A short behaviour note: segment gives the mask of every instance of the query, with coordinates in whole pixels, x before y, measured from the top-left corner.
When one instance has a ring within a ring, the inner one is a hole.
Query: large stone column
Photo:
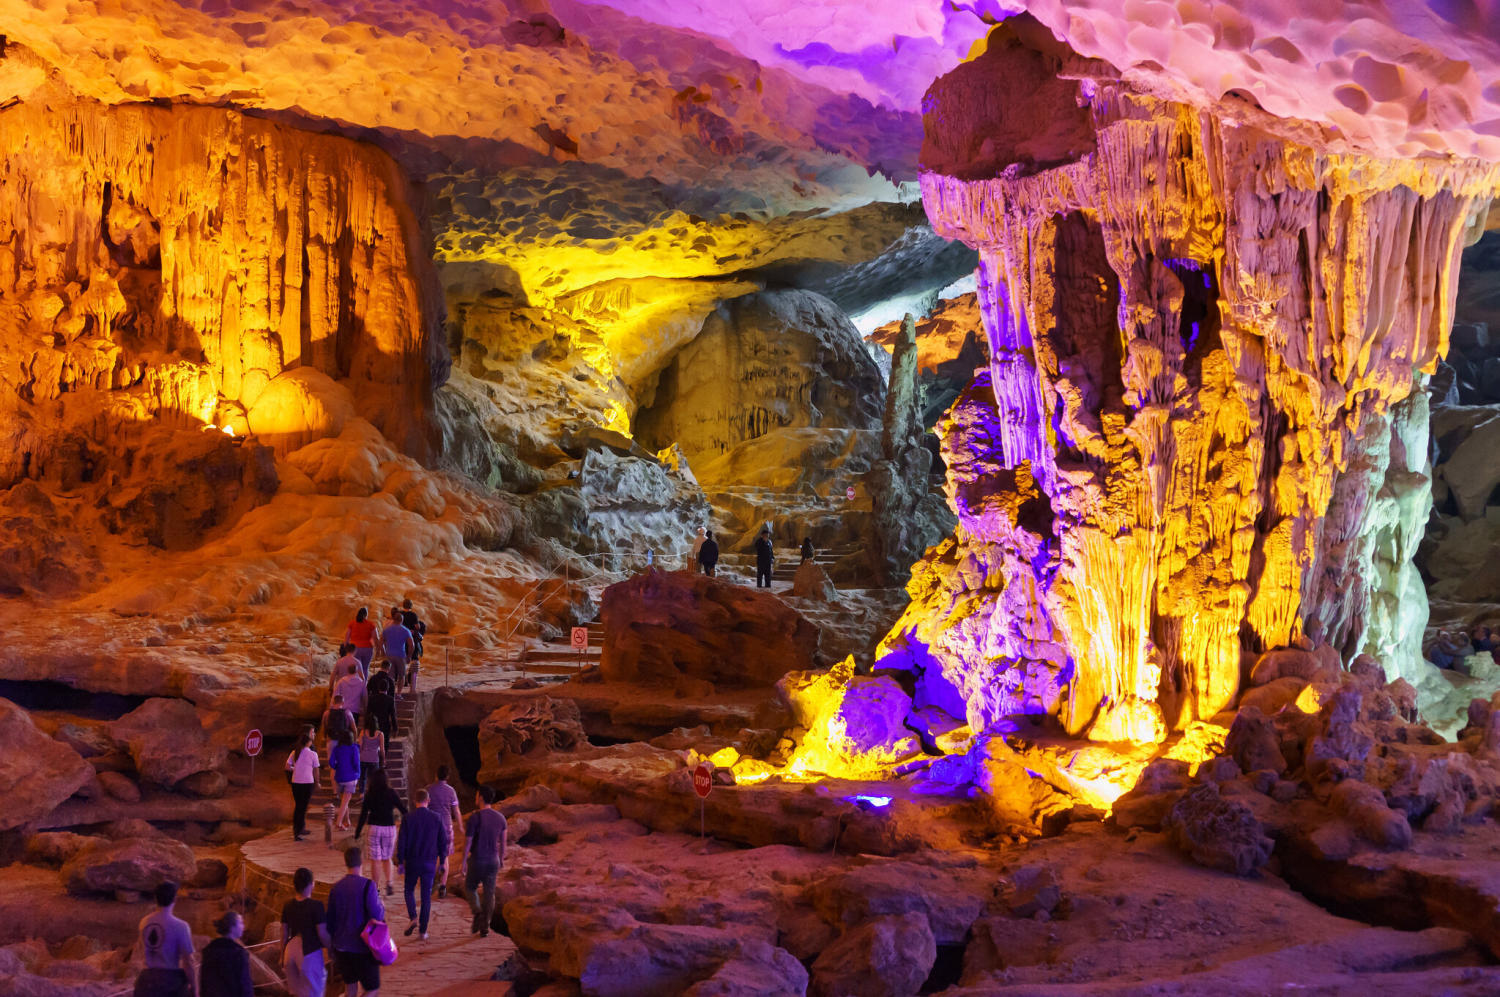
[[[1047,43],[1026,45],[1000,28],[985,55],[938,81],[928,95],[922,193],[934,229],[980,250],[980,296],[992,354],[988,384],[974,384],[942,424],[958,531],[914,572],[911,609],[886,642],[884,664],[919,671],[919,700],[962,705],[975,726],[1014,712],[1055,713],[1069,732],[1101,740],[1151,741],[1230,705],[1240,686],[1242,656],[1309,636],[1349,655],[1373,649],[1397,672],[1416,648],[1410,628],[1425,622],[1425,600],[1405,569],[1424,508],[1422,380],[1446,348],[1462,236],[1500,184],[1500,166],[1470,161],[1386,161],[1340,149],[1336,136],[1275,119],[1236,99],[1199,109],[1133,91],[1105,66]]]

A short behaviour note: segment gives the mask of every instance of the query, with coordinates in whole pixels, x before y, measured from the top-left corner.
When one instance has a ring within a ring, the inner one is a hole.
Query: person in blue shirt
[[[343,830],[350,829],[349,809],[351,800],[360,780],[360,750],[354,742],[353,730],[344,730],[340,734],[337,742],[329,752],[329,778],[339,797],[339,806],[335,819],[335,828]]]
[[[415,642],[411,632],[402,622],[401,609],[393,606],[390,610],[388,621],[380,635],[385,657],[391,664],[397,692],[405,684],[406,668],[415,650]]]
[[[371,953],[362,936],[363,929],[370,920],[385,921],[385,909],[373,881],[362,876],[362,852],[357,846],[345,850],[346,875],[330,888],[326,917],[326,924],[336,965],[347,986],[346,997],[357,997],[361,988],[367,996],[380,988],[380,965]]]
[[[433,884],[439,873],[446,879],[448,857],[451,851],[451,833],[447,823],[429,808],[428,790],[418,789],[413,796],[413,810],[402,820],[395,851],[396,870],[404,873],[405,900],[411,923],[405,932],[408,936],[419,929],[422,940],[427,939]],[[419,882],[421,887],[420,918],[414,893]]]

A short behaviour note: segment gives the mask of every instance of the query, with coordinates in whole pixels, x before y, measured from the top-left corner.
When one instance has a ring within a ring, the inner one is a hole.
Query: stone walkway
[[[471,917],[466,901],[451,894],[443,900],[434,896],[427,941],[402,935],[408,923],[398,876],[396,894],[385,899],[387,919],[401,953],[397,963],[382,969],[381,997],[430,997],[444,991],[499,997],[509,992],[506,984],[473,985],[480,981],[488,981],[495,969],[516,951],[510,939],[493,932],[486,939],[469,933]],[[289,827],[243,845],[242,852],[253,873],[261,871],[288,878],[301,865],[312,870],[316,879],[315,894],[325,896],[328,886],[343,876],[342,849],[349,843],[347,832],[340,833],[332,849],[323,844],[319,827],[316,841],[293,842]]]

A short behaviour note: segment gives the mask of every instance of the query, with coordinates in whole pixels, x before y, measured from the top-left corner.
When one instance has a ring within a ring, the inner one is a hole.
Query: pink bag
[[[389,932],[386,922],[372,919],[368,921],[361,933],[361,937],[378,963],[387,967],[396,962],[399,954],[398,949]]]

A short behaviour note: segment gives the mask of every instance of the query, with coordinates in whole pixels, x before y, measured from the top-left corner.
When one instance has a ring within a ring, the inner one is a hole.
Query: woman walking
[[[392,861],[397,835],[397,813],[405,815],[406,809],[396,792],[389,787],[384,769],[377,769],[371,775],[354,836],[357,840],[366,824],[370,825],[371,833],[367,850],[371,860],[372,877],[379,887],[383,874],[386,896],[393,895],[393,878]]]
[[[358,784],[361,770],[359,749],[354,743],[354,733],[351,729],[341,732],[339,739],[329,754],[330,779],[339,797],[339,805],[335,820],[335,828],[342,830],[350,829],[349,812],[350,801]]]
[[[364,729],[359,740],[359,776],[357,789],[360,794],[364,794],[369,783],[369,778],[374,771],[382,769],[385,761],[385,736],[380,729],[376,718],[372,713],[366,718]]]
[[[293,822],[294,840],[300,840],[307,834],[305,822],[308,805],[315,785],[320,764],[318,754],[312,747],[313,734],[305,730],[287,760],[286,767],[289,777],[294,805]]]
[[[375,643],[381,633],[375,621],[369,619],[368,608],[361,607],[357,610],[354,620],[347,625],[344,641],[354,646],[354,655],[360,664],[362,675],[368,680]]]

